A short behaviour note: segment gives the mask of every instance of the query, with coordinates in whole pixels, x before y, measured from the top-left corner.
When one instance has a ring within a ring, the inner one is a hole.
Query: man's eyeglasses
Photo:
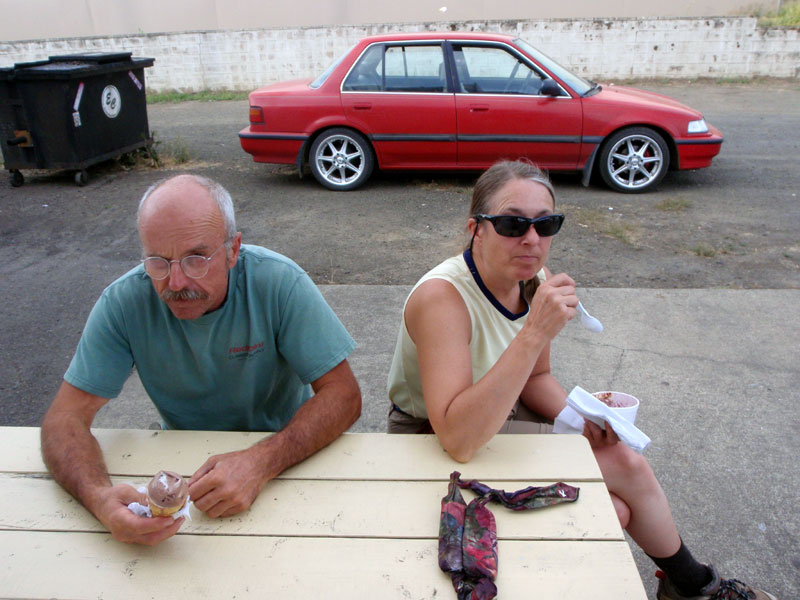
[[[208,273],[210,260],[228,242],[224,242],[221,246],[216,249],[212,254],[207,257],[199,255],[190,255],[180,259],[168,260],[162,257],[152,256],[142,260],[146,272],[151,279],[160,280],[167,278],[170,274],[172,263],[179,263],[183,272],[188,278],[199,279],[203,277]]]
[[[483,220],[489,221],[499,235],[507,237],[520,237],[526,234],[529,228],[533,226],[537,234],[541,237],[548,237],[557,234],[563,224],[565,217],[563,214],[553,214],[535,218],[530,218],[511,215],[495,215],[477,214],[472,216],[478,221]]]

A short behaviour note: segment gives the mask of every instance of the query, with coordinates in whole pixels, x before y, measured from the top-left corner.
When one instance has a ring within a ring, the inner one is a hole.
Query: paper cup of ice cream
[[[597,398],[608,406],[621,417],[633,424],[635,421],[640,401],[635,397],[625,393],[613,391],[603,391],[599,392],[594,392],[592,395]]]

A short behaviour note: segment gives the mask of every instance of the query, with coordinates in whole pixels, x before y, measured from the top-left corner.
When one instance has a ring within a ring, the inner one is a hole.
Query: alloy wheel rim
[[[659,175],[663,166],[664,157],[661,148],[655,140],[647,136],[641,135],[624,137],[614,145],[608,157],[608,172],[616,183],[621,187],[627,189],[639,189],[652,183]]]
[[[331,184],[341,186],[351,183],[359,178],[363,172],[365,164],[363,150],[350,137],[339,135],[327,139],[318,149],[315,159],[320,175]]]

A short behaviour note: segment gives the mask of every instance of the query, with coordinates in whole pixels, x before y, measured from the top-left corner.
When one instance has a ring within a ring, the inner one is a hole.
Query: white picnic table
[[[177,535],[154,547],[123,544],[113,539],[99,522],[50,478],[40,456],[39,428],[1,427],[0,438],[0,598],[116,599],[279,598],[457,598],[448,576],[439,569],[437,559],[440,506],[452,471],[509,491],[561,481],[581,488],[578,501],[526,512],[514,512],[492,503],[488,505],[497,519],[499,570],[496,582],[500,598],[531,598],[645,600],[646,594],[590,447],[581,435],[498,435],[467,464],[458,464],[443,451],[434,435],[347,434],[268,484],[250,510],[230,518],[211,519],[195,509]],[[142,485],[163,468],[189,476],[211,455],[244,448],[264,437],[260,433],[94,429],[113,481]],[[467,503],[474,494],[462,491]]]

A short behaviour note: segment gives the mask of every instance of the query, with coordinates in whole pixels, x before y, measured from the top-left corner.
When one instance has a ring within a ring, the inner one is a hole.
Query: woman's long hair
[[[546,173],[536,165],[523,159],[515,161],[506,160],[497,162],[479,177],[474,187],[470,208],[469,219],[478,214],[490,214],[492,201],[499,190],[510,181],[517,180],[529,180],[542,185],[547,188],[552,198],[555,208],[555,195],[553,187]],[[529,303],[532,298],[539,283],[539,279],[535,276],[524,283],[524,297]]]

